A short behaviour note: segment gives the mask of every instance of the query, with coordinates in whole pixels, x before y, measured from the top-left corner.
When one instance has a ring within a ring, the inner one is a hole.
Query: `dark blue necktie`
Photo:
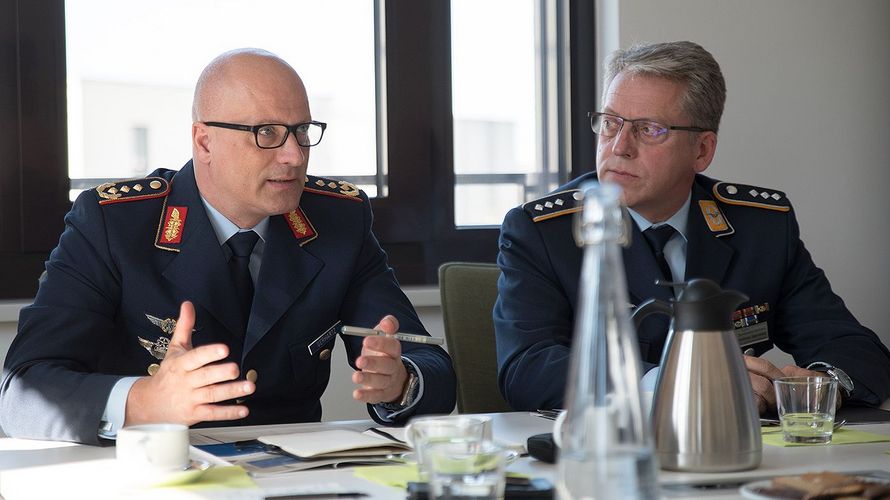
[[[226,243],[232,252],[232,256],[229,261],[229,267],[236,287],[236,291],[246,324],[249,317],[254,293],[254,288],[249,269],[250,257],[259,237],[254,231],[246,231],[237,233],[228,239]]]
[[[664,253],[664,247],[668,240],[673,236],[676,231],[672,226],[665,224],[656,228],[652,226],[642,233],[651,248],[664,278],[669,281],[673,281],[673,277],[672,272],[666,260]]]

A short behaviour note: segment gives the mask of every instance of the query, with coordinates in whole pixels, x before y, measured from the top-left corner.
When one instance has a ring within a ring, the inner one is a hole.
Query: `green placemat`
[[[890,435],[887,435],[855,430],[845,427],[833,432],[832,439],[830,445],[854,444],[878,442],[890,442]],[[792,443],[784,442],[780,426],[773,427],[762,427],[763,444],[782,447],[803,446],[826,446],[822,444]]]

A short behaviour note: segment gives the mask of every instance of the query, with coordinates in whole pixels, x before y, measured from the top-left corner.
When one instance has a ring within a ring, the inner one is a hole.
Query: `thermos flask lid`
[[[679,331],[689,330],[704,331],[721,331],[732,330],[732,313],[741,304],[748,300],[748,296],[733,290],[723,290],[718,284],[711,280],[698,277],[687,282],[680,292],[674,304],[674,330]]]

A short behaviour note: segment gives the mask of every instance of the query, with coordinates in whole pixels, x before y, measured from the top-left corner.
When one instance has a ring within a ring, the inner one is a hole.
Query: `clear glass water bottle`
[[[641,362],[636,334],[630,316],[624,266],[620,246],[629,240],[631,230],[625,224],[619,200],[621,192],[617,185],[592,182],[582,185],[583,208],[575,223],[575,238],[583,248],[583,260],[568,382],[564,400],[566,413],[555,430],[560,447],[557,465],[557,492],[560,499],[650,499],[659,496],[649,416],[643,412],[640,384]]]

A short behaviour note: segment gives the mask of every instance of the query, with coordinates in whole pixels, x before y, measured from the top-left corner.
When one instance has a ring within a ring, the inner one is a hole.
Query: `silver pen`
[[[381,330],[372,329],[352,326],[342,326],[341,331],[344,335],[349,335],[365,337],[372,336],[390,336],[398,340],[403,341],[417,343],[440,345],[444,344],[444,339],[429,336],[413,334],[398,332],[391,335]]]

